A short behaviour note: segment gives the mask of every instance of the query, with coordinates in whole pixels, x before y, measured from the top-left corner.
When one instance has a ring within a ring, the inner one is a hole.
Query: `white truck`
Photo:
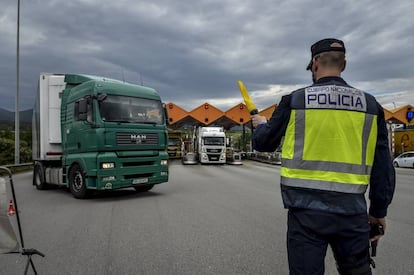
[[[197,131],[196,138],[196,150],[199,162],[203,164],[205,163],[218,164],[224,164],[226,161],[226,138],[225,133],[223,127],[199,127]]]

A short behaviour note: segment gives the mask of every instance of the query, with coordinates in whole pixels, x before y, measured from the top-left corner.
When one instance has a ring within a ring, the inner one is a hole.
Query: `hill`
[[[15,112],[13,112],[0,108],[0,122],[2,123],[11,124],[9,123],[14,123],[15,117]],[[31,123],[32,119],[32,115],[33,111],[32,109],[27,109],[29,110],[20,111],[20,116],[19,114],[20,122],[22,123],[26,123],[24,124]]]

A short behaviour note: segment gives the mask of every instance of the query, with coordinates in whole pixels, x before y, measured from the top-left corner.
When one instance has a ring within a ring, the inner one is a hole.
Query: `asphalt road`
[[[65,190],[60,188],[42,191],[37,190],[31,186],[31,173],[18,174],[13,177],[17,194],[24,239],[26,248],[35,248],[47,255],[43,258],[34,255],[33,261],[39,274],[225,274],[288,274],[285,239],[286,231],[286,212],[283,208],[279,191],[279,166],[275,166],[247,161],[241,166],[224,165],[220,166],[199,165],[183,166],[176,160],[170,167],[170,182],[157,186],[149,192],[138,194],[132,189],[101,193],[88,200],[78,200]],[[397,168],[397,191],[392,205],[389,210],[387,233],[379,245],[376,260],[377,268],[373,274],[414,274],[414,169]],[[27,258],[17,254],[0,255],[0,274],[23,274]],[[337,274],[332,256],[329,250],[326,260],[326,274]]]

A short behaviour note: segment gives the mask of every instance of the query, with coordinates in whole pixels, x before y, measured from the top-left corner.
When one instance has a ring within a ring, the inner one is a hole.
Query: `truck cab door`
[[[75,102],[74,110],[74,114],[72,123],[67,123],[66,130],[66,145],[69,153],[85,152],[86,151],[94,150],[96,146],[96,138],[95,131],[93,127],[95,124],[93,108],[93,100],[90,98],[82,98]]]

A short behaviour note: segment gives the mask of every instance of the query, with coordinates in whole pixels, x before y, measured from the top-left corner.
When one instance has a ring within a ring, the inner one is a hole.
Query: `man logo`
[[[147,135],[139,134],[131,134],[131,143],[139,144],[144,143],[145,143],[147,137],[145,136]]]

